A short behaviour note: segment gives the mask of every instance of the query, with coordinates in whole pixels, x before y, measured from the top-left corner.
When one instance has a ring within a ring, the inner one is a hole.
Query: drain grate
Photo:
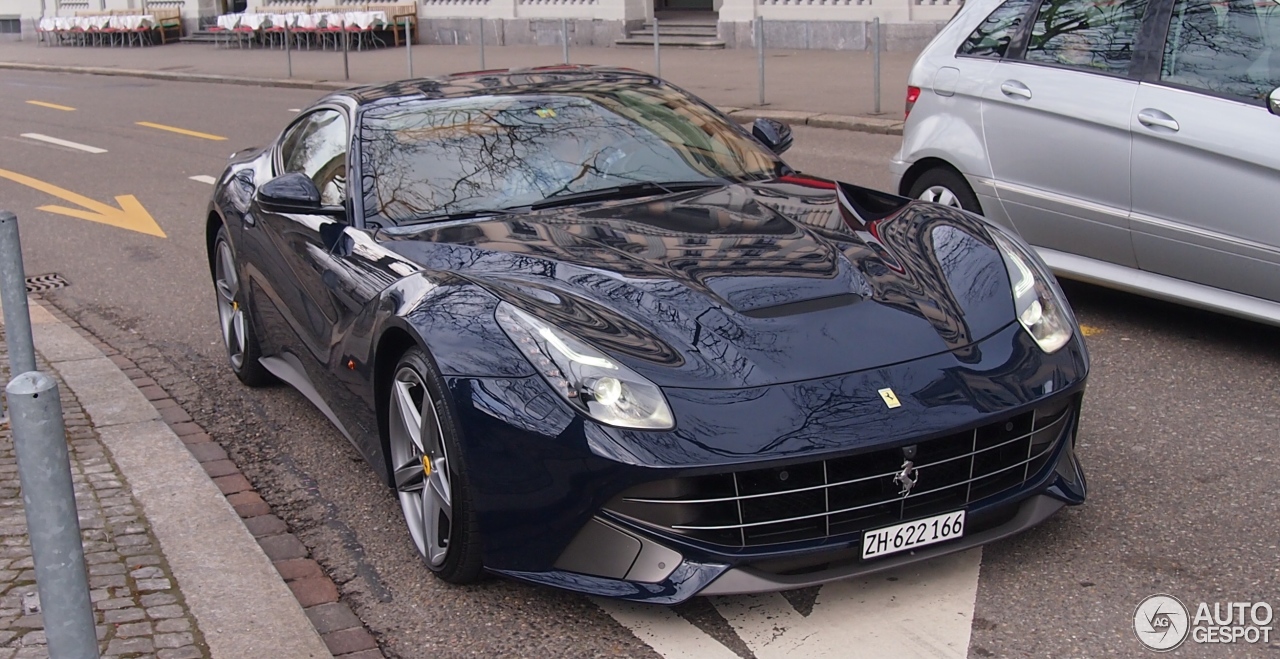
[[[60,275],[55,273],[47,274],[29,277],[25,278],[26,290],[29,293],[36,293],[63,288],[69,286],[69,282]]]

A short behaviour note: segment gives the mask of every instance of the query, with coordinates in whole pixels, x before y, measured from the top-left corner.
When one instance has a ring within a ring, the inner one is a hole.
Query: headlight
[[[1048,273],[1042,269],[1028,251],[1021,245],[1005,236],[998,229],[990,232],[1000,250],[1009,275],[1017,319],[1045,353],[1053,353],[1066,344],[1072,336],[1074,322],[1060,292]]]
[[[497,307],[495,317],[500,326],[551,386],[572,405],[596,420],[606,424],[630,428],[662,430],[673,428],[673,416],[660,389],[655,385],[625,366],[617,363],[593,347],[564,331],[557,329],[503,301]]]

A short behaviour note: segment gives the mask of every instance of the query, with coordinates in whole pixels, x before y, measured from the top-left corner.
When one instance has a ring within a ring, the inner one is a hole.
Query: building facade
[[[888,50],[918,49],[923,46],[956,11],[962,0],[415,0],[400,4],[416,4],[419,27],[415,42],[433,44],[466,44],[478,42],[481,28],[487,45],[559,45],[563,25],[567,23],[571,46],[611,46],[651,38],[651,21],[659,16],[663,45],[680,43],[682,34],[703,34],[702,47],[755,47],[754,20],[762,18],[767,48],[865,50],[874,47],[872,21],[879,18],[884,47]],[[138,9],[141,13],[153,7],[180,8],[188,34],[215,21],[217,15],[245,11],[286,11],[308,3],[303,0],[0,0],[0,35],[14,19],[21,19],[22,32],[31,36],[40,16],[67,16],[83,11]],[[320,6],[357,6],[378,3],[317,0]]]

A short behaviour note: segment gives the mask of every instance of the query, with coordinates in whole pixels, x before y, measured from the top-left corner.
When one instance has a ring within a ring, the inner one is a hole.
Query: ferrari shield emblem
[[[901,403],[894,392],[891,388],[883,388],[878,391],[879,394],[888,408],[892,409],[900,407]]]

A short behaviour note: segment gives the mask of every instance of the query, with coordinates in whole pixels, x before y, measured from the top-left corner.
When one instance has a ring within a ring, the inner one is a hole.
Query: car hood
[[[793,174],[771,181],[521,214],[379,231],[378,239],[384,247],[430,270],[451,272],[474,282],[499,297],[581,337],[663,387],[741,388],[812,379],[890,365],[949,351],[963,361],[976,361],[976,343],[1015,319],[1007,273],[981,219],[961,211],[816,178]]]

